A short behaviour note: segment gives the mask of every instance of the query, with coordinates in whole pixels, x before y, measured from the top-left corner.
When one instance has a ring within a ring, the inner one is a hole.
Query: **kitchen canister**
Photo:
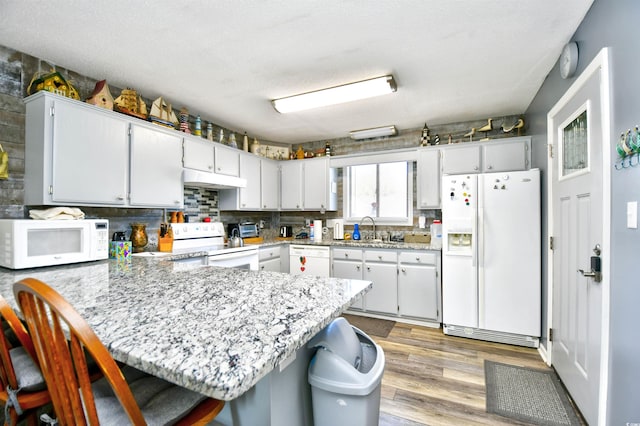
[[[317,242],[321,242],[323,233],[322,230],[322,220],[315,220],[313,221],[314,229],[313,241]]]

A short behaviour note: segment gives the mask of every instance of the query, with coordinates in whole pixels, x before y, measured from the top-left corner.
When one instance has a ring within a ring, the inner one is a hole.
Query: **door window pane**
[[[587,168],[588,166],[588,140],[587,117],[587,111],[585,110],[579,115],[562,130],[562,176],[566,176]]]

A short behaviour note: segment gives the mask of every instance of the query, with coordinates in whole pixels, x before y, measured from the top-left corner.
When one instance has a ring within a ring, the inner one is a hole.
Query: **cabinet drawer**
[[[259,259],[260,261],[278,258],[280,258],[280,247],[278,246],[276,247],[260,249],[258,255],[259,255]]]
[[[358,249],[345,249],[339,248],[341,249],[333,248],[333,259],[336,260],[340,259],[345,260],[362,260],[363,256],[362,250]]]
[[[437,253],[426,252],[412,251],[399,252],[399,263],[406,264],[415,264],[436,265],[437,259]]]
[[[374,262],[397,262],[397,251],[381,251],[365,250],[365,261]]]

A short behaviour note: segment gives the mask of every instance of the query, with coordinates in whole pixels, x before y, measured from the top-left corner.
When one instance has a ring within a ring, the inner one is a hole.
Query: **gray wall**
[[[604,188],[611,191],[611,251],[609,375],[609,383],[607,425],[624,425],[629,422],[640,423],[639,387],[640,381],[640,341],[637,329],[638,324],[637,313],[640,302],[640,287],[636,273],[637,258],[640,254],[640,230],[626,228],[626,202],[640,200],[640,166],[619,171],[612,169],[611,188]],[[611,137],[611,158],[616,160],[615,143],[620,133],[640,123],[640,93],[638,89],[640,65],[640,38],[638,34],[640,19],[640,2],[633,0],[596,0],[571,40],[578,42],[580,58],[576,75],[580,74],[603,47],[611,47],[612,106]],[[546,170],[546,158],[543,154],[543,146],[546,142],[546,114],[568,88],[575,79],[562,80],[556,63],[526,113],[529,123],[529,133],[533,136],[535,161],[539,167]],[[546,263],[543,275],[546,289]]]

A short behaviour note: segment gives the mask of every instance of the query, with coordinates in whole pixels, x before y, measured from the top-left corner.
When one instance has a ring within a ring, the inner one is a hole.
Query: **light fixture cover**
[[[396,91],[397,87],[392,75],[389,75],[361,81],[293,96],[272,100],[272,104],[277,111],[281,113],[286,113],[299,111],[353,101],[359,100],[391,93]]]
[[[359,130],[350,132],[350,137],[356,140],[367,139],[380,137],[391,136],[395,136],[397,133],[397,128],[393,125],[389,125],[391,126],[386,126],[374,128]]]

